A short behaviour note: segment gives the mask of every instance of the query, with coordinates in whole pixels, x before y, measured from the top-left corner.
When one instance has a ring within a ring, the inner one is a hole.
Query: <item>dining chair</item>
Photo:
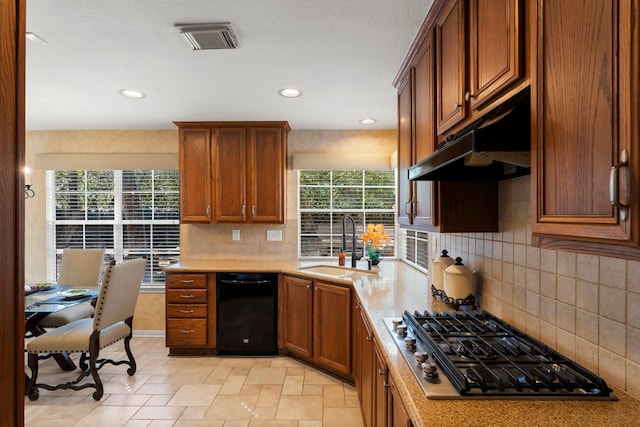
[[[105,272],[95,308],[95,314],[93,318],[80,319],[47,332],[28,341],[26,347],[28,355],[28,365],[31,371],[31,375],[27,385],[26,393],[30,400],[38,400],[40,388],[51,390],[65,389],[78,390],[91,387],[96,389],[92,397],[99,401],[103,395],[103,385],[98,372],[105,364],[119,365],[124,364],[128,365],[127,374],[131,376],[136,372],[136,363],[130,347],[133,318],[146,263],[144,257],[116,264],[112,262]],[[82,373],[76,378],[56,385],[38,383],[38,366],[40,361],[61,353],[80,353],[79,365]],[[115,343],[124,339],[124,349],[126,353],[126,359],[115,361],[111,359],[99,359],[100,350]],[[94,382],[81,382],[90,375]]]
[[[63,250],[61,261],[60,272],[58,277],[57,284],[61,286],[68,286],[80,288],[94,288],[99,286],[103,265],[104,249],[75,249],[67,248]],[[85,302],[49,315],[43,318],[38,325],[42,328],[56,328],[79,319],[91,317],[94,313],[94,306],[89,302]]]

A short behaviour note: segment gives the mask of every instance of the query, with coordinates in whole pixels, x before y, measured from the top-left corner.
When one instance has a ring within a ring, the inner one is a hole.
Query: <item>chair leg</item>
[[[136,361],[130,348],[130,342],[132,338],[132,318],[129,318],[124,322],[127,323],[130,329],[130,333],[124,340],[124,345],[125,351],[129,360],[129,367],[127,370],[128,375],[130,376],[134,375],[137,369]]]
[[[30,401],[36,401],[39,397],[39,392],[37,387],[35,386],[36,384],[38,372],[38,354],[30,353],[28,355],[28,365],[31,371],[31,376],[27,384],[26,393]]]
[[[96,390],[92,395],[95,401],[99,401],[103,395],[103,385],[98,373],[98,369],[96,365],[99,353],[99,338],[100,334],[99,331],[94,331],[90,337],[89,356],[89,369],[94,381]]]

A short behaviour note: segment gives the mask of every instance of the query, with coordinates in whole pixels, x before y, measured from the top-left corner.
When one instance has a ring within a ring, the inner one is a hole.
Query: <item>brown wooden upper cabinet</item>
[[[523,11],[522,0],[453,0],[445,3],[435,21],[436,43],[436,94],[437,134],[441,135],[467,119],[475,119],[485,112],[480,111],[491,101],[503,95],[515,83],[524,77],[524,50]]]
[[[181,222],[186,223],[284,223],[285,217],[286,169],[287,137],[290,128],[287,122],[175,122],[179,128],[180,192]]]
[[[640,57],[639,10],[637,1],[589,0],[564,0],[560,1],[538,1],[531,48],[538,64],[532,77],[534,104],[532,151],[532,214],[534,242],[543,247],[570,249],[640,259],[640,202],[639,69]]]

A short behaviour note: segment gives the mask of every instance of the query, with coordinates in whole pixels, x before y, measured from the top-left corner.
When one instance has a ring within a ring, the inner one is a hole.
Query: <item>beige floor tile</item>
[[[362,427],[363,423],[360,410],[359,408],[325,408],[323,415],[323,427]]]
[[[283,386],[282,393],[284,395],[301,395],[303,390],[304,382],[304,377],[300,376],[286,376]]]
[[[345,408],[345,398],[344,389],[342,385],[325,385],[323,391],[323,406],[326,408]]]
[[[342,381],[334,377],[324,373],[317,371],[308,368],[305,373],[305,377],[304,382],[306,384],[327,384],[342,385]]]
[[[280,397],[282,392],[283,386],[279,385],[263,385],[256,406],[257,408],[266,407],[276,407],[279,403]]]
[[[356,388],[340,380],[316,370],[297,360],[285,357],[263,357],[167,356],[164,337],[133,337],[132,346],[138,365],[136,374],[130,377],[119,367],[106,366],[100,373],[105,385],[105,394],[100,402],[93,401],[92,390],[71,391],[67,390],[49,391],[41,390],[39,400],[32,402],[25,398],[25,427],[109,426],[144,427],[304,427],[362,426]],[[51,382],[67,381],[70,373],[61,371],[54,362],[41,364],[40,374]],[[114,350],[107,355],[115,360],[123,356],[122,350]]]
[[[303,395],[317,395],[322,396],[324,391],[324,386],[321,384],[304,384],[303,389]]]
[[[220,388],[219,394],[224,395],[235,395],[239,394],[246,379],[246,376],[240,375],[229,375],[226,380],[222,385],[221,390]]]
[[[222,420],[233,421],[250,420],[252,416],[258,396],[245,396],[225,395],[219,394],[214,400],[205,414],[204,419]]]
[[[323,415],[322,400],[322,396],[291,396],[283,395],[281,397],[276,416],[276,420],[321,420]]]
[[[197,385],[183,385],[166,405],[171,406],[209,406],[215,398],[221,387],[220,385],[205,385],[201,384]]]
[[[216,366],[213,370],[209,376],[205,381],[206,384],[223,384],[231,373],[233,367],[225,366]]]
[[[249,372],[246,380],[246,384],[283,384],[287,372],[287,368],[261,367],[253,367]]]
[[[102,405],[107,406],[143,406],[153,395],[131,394],[114,394],[102,399]]]
[[[160,395],[155,395],[150,398],[145,404],[144,406],[165,406],[172,399],[172,395],[166,394],[162,394]]]
[[[178,406],[147,406],[140,408],[131,419],[165,420],[175,420],[179,419],[181,415],[184,411],[186,407]]]
[[[121,406],[98,406],[79,421],[76,423],[68,424],[80,427],[111,426],[117,426],[124,425],[128,420],[134,416],[139,409],[137,407]]]

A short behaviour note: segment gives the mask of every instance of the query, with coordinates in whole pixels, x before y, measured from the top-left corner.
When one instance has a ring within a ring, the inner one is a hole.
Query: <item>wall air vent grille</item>
[[[176,24],[175,26],[182,35],[193,50],[228,49],[234,49],[238,47],[238,42],[229,22],[225,23],[197,24]]]

